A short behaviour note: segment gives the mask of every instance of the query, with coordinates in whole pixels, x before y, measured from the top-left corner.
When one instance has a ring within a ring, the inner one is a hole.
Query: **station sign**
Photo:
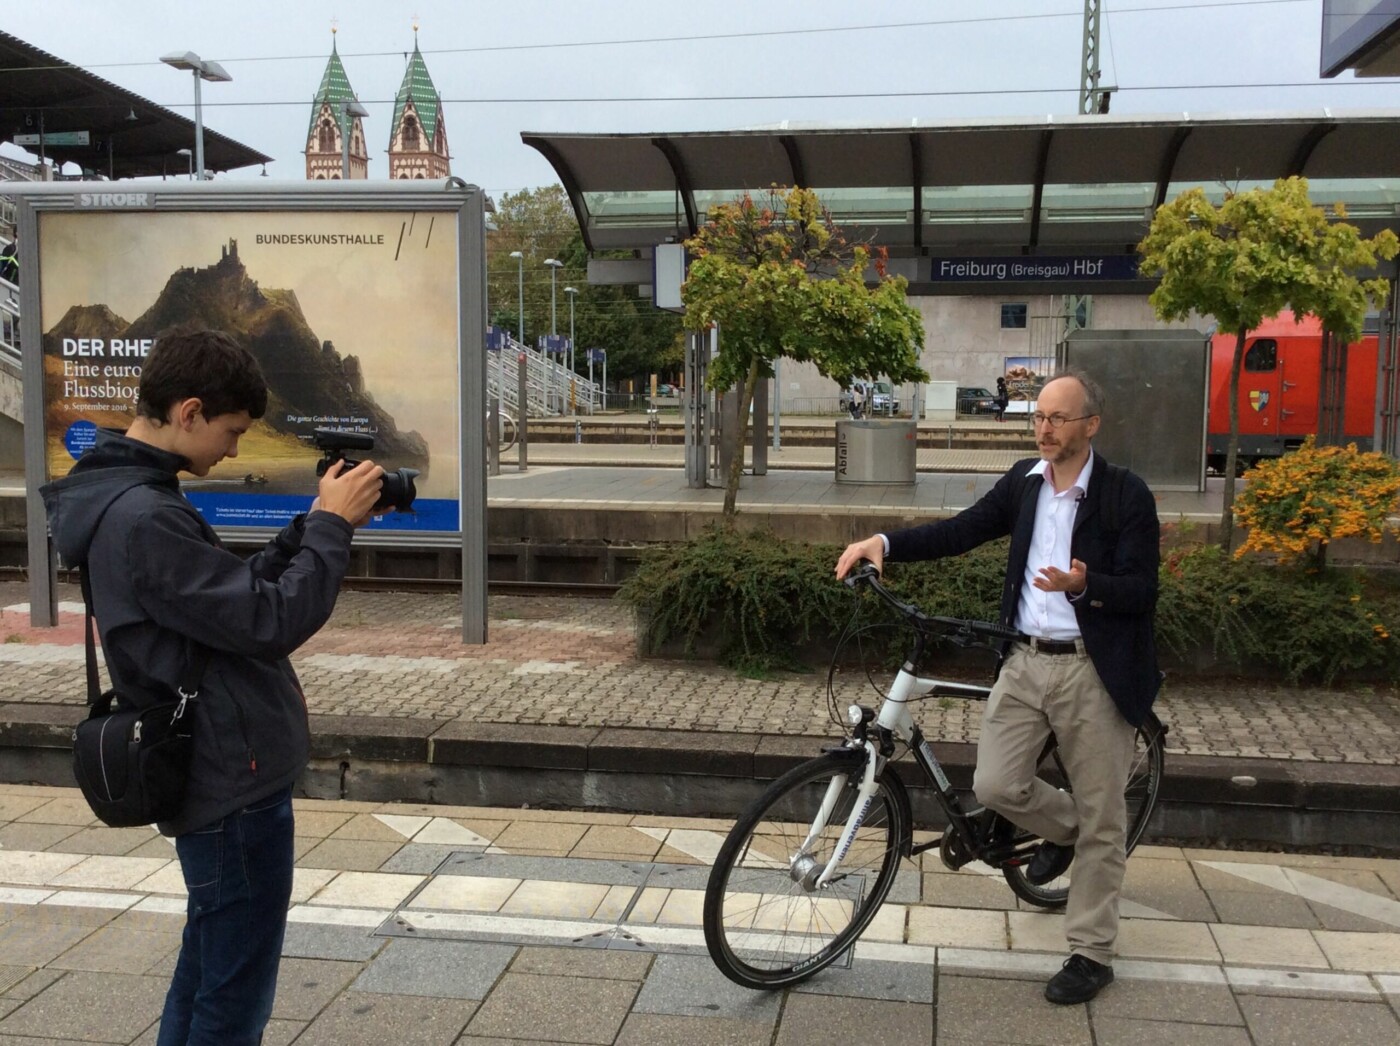
[[[36,146],[41,144],[49,146],[86,146],[90,144],[90,131],[65,131],[63,132],[49,132],[42,134],[35,133],[14,135],[11,140],[15,145],[26,146]]]
[[[1069,256],[974,256],[930,257],[929,281],[936,283],[979,283],[1000,284],[1048,282],[1092,283],[1141,280],[1138,256],[1131,254],[1101,254]]]

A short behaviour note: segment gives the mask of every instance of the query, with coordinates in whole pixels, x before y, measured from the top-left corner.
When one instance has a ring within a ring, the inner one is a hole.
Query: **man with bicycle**
[[[957,516],[853,543],[840,555],[835,574],[841,579],[863,559],[875,564],[956,556],[993,539],[1012,536],[999,620],[1026,637],[1009,645],[984,712],[973,788],[979,802],[1044,839],[1027,870],[1027,880],[1040,886],[1065,873],[1074,861],[1064,922],[1071,955],[1045,988],[1046,999],[1061,1004],[1087,1002],[1111,981],[1120,894],[1125,865],[1126,804],[1124,796],[1136,727],[1146,720],[1160,684],[1153,628],[1159,560],[1159,525],[1154,498],[1141,478],[1107,462],[1090,447],[1102,419],[1103,395],[1097,384],[1082,374],[1058,375],[1041,389],[1034,418],[1039,458],[1017,462],[983,498]],[[1058,790],[1035,776],[1037,758],[1050,731],[1054,731],[1074,793]]]

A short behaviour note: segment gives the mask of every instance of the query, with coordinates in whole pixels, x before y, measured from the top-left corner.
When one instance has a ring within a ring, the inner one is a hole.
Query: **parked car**
[[[992,391],[984,387],[957,387],[957,412],[961,414],[996,414],[996,405],[994,395]]]
[[[839,406],[842,411],[849,411],[851,399],[851,388],[858,388],[862,390],[865,415],[894,415],[899,413],[900,403],[895,396],[891,384],[886,381],[867,382],[857,381],[849,388],[842,388],[838,398]]]

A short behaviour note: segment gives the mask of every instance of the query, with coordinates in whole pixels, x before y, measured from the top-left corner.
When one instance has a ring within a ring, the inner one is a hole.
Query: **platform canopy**
[[[0,141],[13,141],[16,136],[40,134],[41,115],[45,156],[61,163],[74,162],[90,174],[116,178],[187,173],[188,161],[176,151],[194,148],[195,122],[10,35],[0,31]],[[269,162],[272,158],[204,126],[205,169],[223,171]],[[55,144],[46,136],[86,131],[88,144]],[[38,154],[38,144],[25,144],[21,147]],[[193,87],[185,82],[184,87],[193,98]]]
[[[976,253],[1075,253],[1093,249],[1132,252],[1157,206],[1189,187],[1201,185],[1218,201],[1229,190],[1270,184],[1281,175],[1306,175],[1317,203],[1345,202],[1350,219],[1369,234],[1382,227],[1400,227],[1400,110],[1324,110],[1253,114],[1071,115],[1021,119],[978,119],[850,128],[787,125],[734,131],[657,134],[522,134],[522,140],[549,159],[572,201],[589,251],[645,247],[694,234],[710,206],[774,184],[816,188],[839,223],[889,248],[894,256],[953,249]]]

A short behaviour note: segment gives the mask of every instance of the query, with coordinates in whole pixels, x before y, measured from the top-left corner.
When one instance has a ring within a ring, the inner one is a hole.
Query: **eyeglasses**
[[[1060,429],[1067,423],[1073,421],[1084,420],[1097,415],[1084,415],[1076,417],[1068,417],[1059,413],[1048,415],[1037,411],[1031,415],[1035,427],[1047,424],[1054,429]]]

